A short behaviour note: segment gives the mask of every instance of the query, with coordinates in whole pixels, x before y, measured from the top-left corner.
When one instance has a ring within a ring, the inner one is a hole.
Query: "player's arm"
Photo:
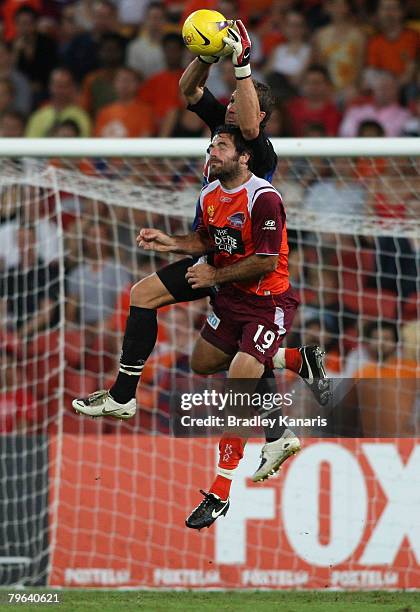
[[[237,82],[236,89],[236,102],[238,122],[242,134],[246,140],[252,140],[258,137],[260,130],[260,120],[261,114],[257,94],[251,76],[250,56],[251,48],[251,41],[245,27],[241,21],[237,20],[234,27],[228,29],[229,36],[224,38],[224,42],[233,49],[232,58]]]
[[[169,252],[189,255],[194,256],[199,256],[204,254],[210,250],[210,239],[206,233],[198,230],[186,235],[173,236],[165,233],[160,230],[151,228],[143,228],[137,237],[138,246],[145,250],[163,252]]]
[[[277,265],[277,256],[252,255],[233,264],[221,268],[217,268],[205,263],[201,264],[197,264],[189,268],[186,275],[187,280],[193,289],[211,287],[217,284],[257,279],[273,271]]]
[[[201,60],[197,56],[187,67],[180,78],[179,87],[182,95],[188,104],[189,105],[195,105],[200,101],[204,93],[204,85],[208,76],[211,64]]]

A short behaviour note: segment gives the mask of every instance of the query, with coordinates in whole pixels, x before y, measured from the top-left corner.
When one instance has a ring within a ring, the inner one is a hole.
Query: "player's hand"
[[[193,266],[188,268],[186,275],[186,279],[193,289],[205,288],[214,286],[216,284],[215,282],[216,268],[205,263],[201,264],[197,264]]]
[[[176,246],[174,238],[157,229],[149,228],[142,228],[136,238],[138,246],[146,250],[152,250],[162,252],[171,252]]]
[[[241,20],[235,20],[235,26],[228,28],[229,36],[223,38],[226,45],[232,48],[232,61],[235,68],[235,74],[237,79],[243,79],[251,76],[250,58],[251,48],[251,41],[247,31]]]

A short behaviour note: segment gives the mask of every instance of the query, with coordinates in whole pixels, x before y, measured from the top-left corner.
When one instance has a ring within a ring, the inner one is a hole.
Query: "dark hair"
[[[376,130],[378,132],[379,136],[385,136],[385,132],[384,128],[381,123],[372,119],[373,120],[367,120],[361,121],[358,127],[357,132],[357,136],[360,136],[363,130],[367,128],[372,128]]]
[[[55,125],[53,130],[55,133],[58,129],[63,128],[67,128],[71,129],[75,132],[76,136],[80,136],[81,134],[81,130],[79,125],[74,120],[70,119],[66,119]]]
[[[15,13],[15,18],[23,14],[31,15],[35,20],[39,15],[39,13],[29,5],[22,5]]]
[[[162,39],[161,41],[161,45],[164,46],[168,43],[173,43],[171,42],[177,43],[180,47],[184,47],[184,42],[182,37],[181,35],[174,32],[170,32],[166,34],[165,34]]]
[[[265,116],[260,125],[262,129],[267,123],[272,113],[275,103],[275,99],[272,93],[270,86],[255,80],[253,82],[257,95],[259,102],[261,112],[265,112]]]
[[[224,134],[228,134],[232,136],[236,151],[240,155],[247,152],[250,156],[250,160],[248,162],[248,166],[252,158],[252,151],[248,142],[245,140],[239,127],[229,124],[225,124],[216,128],[213,137],[217,135]]]
[[[331,78],[328,70],[323,65],[317,64],[312,64],[307,68],[306,73],[306,75],[310,73],[317,73],[322,75],[328,83],[331,83]]]
[[[394,323],[386,321],[373,321],[366,324],[364,328],[363,333],[364,338],[368,339],[372,339],[372,334],[376,331],[388,329],[393,333],[394,339],[397,344],[399,339],[398,335],[398,331],[397,327]]]

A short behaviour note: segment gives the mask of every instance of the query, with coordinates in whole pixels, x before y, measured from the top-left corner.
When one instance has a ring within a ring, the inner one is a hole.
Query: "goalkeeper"
[[[74,400],[72,405],[76,411],[91,416],[112,416],[125,419],[131,418],[136,412],[136,389],[145,363],[152,352],[157,338],[157,309],[169,304],[191,301],[214,295],[214,288],[192,288],[186,277],[187,271],[195,261],[190,256],[165,267],[135,284],[131,290],[129,315],[127,321],[117,379],[109,391],[99,391],[87,397]],[[230,28],[223,55],[227,49],[231,52],[237,83],[237,87],[227,107],[219,103],[204,85],[212,63],[218,61],[218,57],[196,57],[185,70],[180,80],[181,91],[189,104],[188,108],[199,115],[207,124],[213,133],[218,126],[226,123],[238,126],[250,149],[253,161],[250,169],[258,177],[271,180],[277,164],[277,158],[271,143],[264,134],[263,128],[270,116],[273,103],[269,88],[261,83],[254,83],[251,78],[250,54],[251,42],[242,22],[236,21],[236,29]],[[280,348],[273,360],[274,367],[291,369],[307,381],[320,401],[325,397],[325,375],[321,350],[316,346],[296,348]],[[209,164],[207,158],[204,170],[204,182],[209,182]]]

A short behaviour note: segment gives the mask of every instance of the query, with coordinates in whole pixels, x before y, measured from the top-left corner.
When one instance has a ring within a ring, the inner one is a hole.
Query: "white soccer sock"
[[[225,469],[220,467],[217,467],[216,472],[216,474],[222,476],[227,479],[232,480],[234,475],[234,472],[236,468],[232,470]]]
[[[285,348],[280,348],[276,354],[273,358],[273,365],[275,369],[285,369],[286,367]]]

